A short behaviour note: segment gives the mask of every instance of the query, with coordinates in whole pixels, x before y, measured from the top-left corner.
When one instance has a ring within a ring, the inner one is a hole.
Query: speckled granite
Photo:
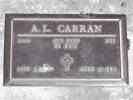
[[[132,45],[133,39],[133,0],[0,0],[0,60],[0,93],[0,100],[133,100],[133,43]],[[126,14],[127,16],[127,28],[128,38],[130,39],[131,43],[129,53],[129,83],[130,83],[128,87],[49,87],[45,86],[41,87],[4,87],[2,86],[3,74],[3,61],[4,33],[4,21],[5,13],[54,13],[58,14],[59,13],[64,14],[68,13],[71,14],[88,13],[109,14]]]

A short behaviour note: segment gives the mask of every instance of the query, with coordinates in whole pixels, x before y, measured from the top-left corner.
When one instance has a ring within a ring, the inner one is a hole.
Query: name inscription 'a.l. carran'
[[[62,33],[83,33],[81,32],[90,33],[95,33],[102,32],[103,25],[97,24],[91,24],[93,25],[89,24],[90,25],[79,24],[75,25],[77,24],[59,24],[58,26],[57,24],[56,30],[57,32]],[[34,24],[31,26],[31,28],[30,32],[45,32],[43,33],[48,32],[53,32],[52,28],[51,30],[50,27],[46,24],[42,24],[41,27],[41,29],[38,25]]]

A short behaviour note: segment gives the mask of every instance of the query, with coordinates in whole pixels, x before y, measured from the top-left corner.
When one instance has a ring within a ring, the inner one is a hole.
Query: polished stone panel
[[[122,15],[117,15],[87,14],[51,14],[7,14],[5,18],[5,32],[4,67],[4,85],[67,85],[90,86],[122,86],[128,84],[128,77],[127,50],[128,42],[127,44],[126,29],[126,16],[121,14]]]

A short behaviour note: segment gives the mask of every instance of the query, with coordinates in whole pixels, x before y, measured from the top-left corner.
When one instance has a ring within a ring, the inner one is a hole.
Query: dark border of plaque
[[[106,15],[100,14],[94,14],[89,15],[83,14],[6,14],[5,17],[5,28],[4,53],[4,78],[3,85],[14,86],[32,86],[36,85],[40,86],[45,85],[59,85],[82,86],[127,86],[128,82],[128,66],[127,47],[127,42],[126,23],[126,16],[121,14],[122,15],[116,15],[110,14]],[[57,20],[57,21],[62,19],[63,20],[90,20],[96,21],[100,20],[109,21],[117,21],[119,24],[120,43],[120,62],[121,74],[120,78],[108,79],[68,79],[51,79],[53,78],[47,79],[37,79],[21,78],[13,78],[12,75],[12,54],[13,30],[13,22],[17,20],[48,20],[46,19],[51,20]]]

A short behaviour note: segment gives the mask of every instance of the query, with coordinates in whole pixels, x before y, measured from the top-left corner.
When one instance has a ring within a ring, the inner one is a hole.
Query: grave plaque
[[[127,47],[126,24],[126,19],[125,15],[99,15],[71,14],[10,14],[6,14],[5,19],[5,34],[4,57],[4,85],[31,85],[60,85],[97,86],[126,86],[128,83],[128,74],[127,51]]]

